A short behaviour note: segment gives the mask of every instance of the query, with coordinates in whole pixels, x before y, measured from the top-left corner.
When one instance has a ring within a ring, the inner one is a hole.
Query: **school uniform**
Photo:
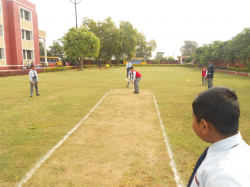
[[[207,84],[206,78],[207,74],[207,70],[205,69],[206,70],[202,69],[201,76],[202,74],[202,80],[203,86],[205,81],[205,87]]]
[[[128,74],[130,70],[130,67],[132,67],[132,63],[130,62],[126,64],[127,74],[127,78],[128,76]]]
[[[189,182],[188,187],[246,187],[250,186],[250,146],[243,141],[240,132],[235,135],[217,142],[213,144],[207,149],[205,151],[198,161]],[[204,159],[202,162],[201,158]],[[204,156],[204,158],[201,157]]]
[[[132,72],[133,78],[132,77],[133,80],[135,89],[135,93],[139,93],[139,82],[141,79],[141,74],[138,72],[134,70],[133,69],[133,74]]]
[[[33,87],[35,86],[36,91],[36,95],[39,95],[38,91],[38,87],[37,83],[39,80],[38,81],[38,76],[36,70],[30,70],[29,72],[30,86],[30,95],[32,98],[33,94]],[[35,84],[32,84],[33,83]]]
[[[208,79],[208,88],[214,87],[213,86],[213,79],[214,69],[214,65],[212,64],[211,63],[208,67],[207,77]]]
[[[134,80],[133,79],[133,76],[130,70],[128,73],[128,81],[129,79],[127,86],[128,87],[130,83],[130,81]]]

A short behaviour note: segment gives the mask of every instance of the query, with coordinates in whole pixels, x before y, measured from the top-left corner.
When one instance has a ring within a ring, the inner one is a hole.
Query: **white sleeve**
[[[135,70],[133,73],[133,82],[135,82],[136,74]]]
[[[37,79],[36,77],[38,83],[38,81],[39,81],[37,72],[36,70],[36,75]]]
[[[245,186],[244,181],[243,179],[236,175],[231,175],[226,172],[222,171],[208,178],[205,182],[204,186],[209,187],[243,187]]]
[[[32,81],[32,73],[33,72],[29,71],[29,77],[31,83]]]

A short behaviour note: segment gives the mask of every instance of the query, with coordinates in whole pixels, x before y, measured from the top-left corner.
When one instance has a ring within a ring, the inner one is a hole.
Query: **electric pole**
[[[80,0],[77,2],[76,1],[76,0],[75,1],[74,3],[72,0],[70,0],[74,5],[75,3],[75,10],[76,24],[76,29],[77,27],[77,10],[76,5],[80,3],[82,1]]]

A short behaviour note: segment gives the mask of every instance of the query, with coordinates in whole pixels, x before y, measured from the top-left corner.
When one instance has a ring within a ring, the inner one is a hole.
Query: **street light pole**
[[[76,24],[76,29],[77,27],[77,12],[76,5],[80,3],[82,1],[80,0],[78,1],[80,2],[76,2],[76,0],[75,1],[74,3],[72,0],[70,0],[74,5],[75,3],[75,10]]]

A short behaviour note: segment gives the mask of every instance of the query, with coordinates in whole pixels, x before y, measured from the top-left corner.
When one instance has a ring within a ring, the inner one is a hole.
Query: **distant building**
[[[179,56],[178,58],[179,64],[186,64],[185,59],[190,56]]]
[[[46,32],[38,30],[38,20],[36,10],[36,5],[28,0],[0,0],[0,70],[15,69],[22,69],[23,65],[27,65],[28,59],[31,63],[32,61],[36,64],[40,64],[39,38],[44,40],[46,44]]]

